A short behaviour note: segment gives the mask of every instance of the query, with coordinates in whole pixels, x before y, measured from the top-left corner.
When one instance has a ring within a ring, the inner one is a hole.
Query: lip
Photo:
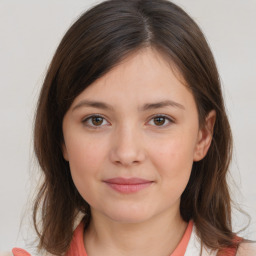
[[[135,177],[131,178],[127,178],[118,177],[114,178],[113,178],[105,180],[104,181],[109,187],[118,192],[127,194],[132,193],[134,193],[144,189],[152,185],[153,181],[139,178]]]

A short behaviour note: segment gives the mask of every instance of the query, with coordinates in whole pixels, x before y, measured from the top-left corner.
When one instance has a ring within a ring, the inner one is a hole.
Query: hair
[[[216,120],[211,145],[205,158],[198,162],[194,162],[190,179],[181,197],[180,212],[184,221],[193,220],[203,244],[214,250],[234,246],[233,241],[235,235],[232,231],[231,222],[231,201],[227,181],[227,175],[232,153],[232,139],[230,127],[225,110],[219,77],[214,58],[203,34],[198,26],[188,14],[171,2],[164,0],[109,0],[97,5],[83,14],[71,27],[66,33],[58,47],[47,72],[41,91],[37,107],[34,132],[34,147],[36,156],[43,173],[44,179],[35,201],[33,215],[35,228],[39,237],[39,243],[38,248],[57,255],[64,253],[68,250],[72,238],[74,222],[78,213],[82,212],[86,217],[85,221],[88,226],[90,219],[90,208],[87,202],[81,197],[72,180],[68,162],[63,158],[62,149],[63,140],[62,125],[63,117],[76,97],[96,80],[105,74],[129,55],[145,47],[152,47],[168,58],[178,70],[193,94],[197,106],[200,125],[204,125],[204,121],[208,113],[212,110],[216,111]]]

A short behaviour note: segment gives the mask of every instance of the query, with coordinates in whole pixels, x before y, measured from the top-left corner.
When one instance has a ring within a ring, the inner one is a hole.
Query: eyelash
[[[93,114],[95,115],[91,115],[82,120],[82,123],[86,125],[88,127],[94,129],[99,129],[104,125],[95,126],[92,124],[87,124],[89,123],[87,122],[93,118],[103,118],[101,119],[106,120],[103,116],[98,114]],[[161,126],[153,125],[160,128],[163,128],[170,125],[172,123],[174,123],[174,120],[168,116],[163,114],[159,114],[152,116],[150,119],[150,121],[155,119],[156,118],[164,118],[164,122],[165,121],[167,120],[169,123],[170,124],[160,125]]]

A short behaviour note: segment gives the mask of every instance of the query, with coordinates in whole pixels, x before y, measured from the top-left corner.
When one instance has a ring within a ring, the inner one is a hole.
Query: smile
[[[128,178],[130,179],[125,178],[121,178],[117,177],[119,178],[114,178],[106,180],[103,181],[112,189],[125,194],[134,193],[144,189],[150,186],[153,182],[153,181],[137,178]]]

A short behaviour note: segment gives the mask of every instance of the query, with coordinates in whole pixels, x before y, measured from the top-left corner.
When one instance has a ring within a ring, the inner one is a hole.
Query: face
[[[209,146],[211,136],[207,133],[208,129],[199,129],[198,116],[196,104],[192,94],[179,77],[173,70],[168,62],[162,58],[160,54],[150,48],[146,48],[130,56],[104,76],[97,80],[82,92],[74,101],[63,120],[63,131],[64,137],[63,154],[65,159],[69,161],[71,173],[74,183],[81,195],[91,206],[92,215],[97,214],[118,222],[127,223],[138,223],[165,213],[179,214],[180,197],[188,182],[193,162],[202,159]]]

